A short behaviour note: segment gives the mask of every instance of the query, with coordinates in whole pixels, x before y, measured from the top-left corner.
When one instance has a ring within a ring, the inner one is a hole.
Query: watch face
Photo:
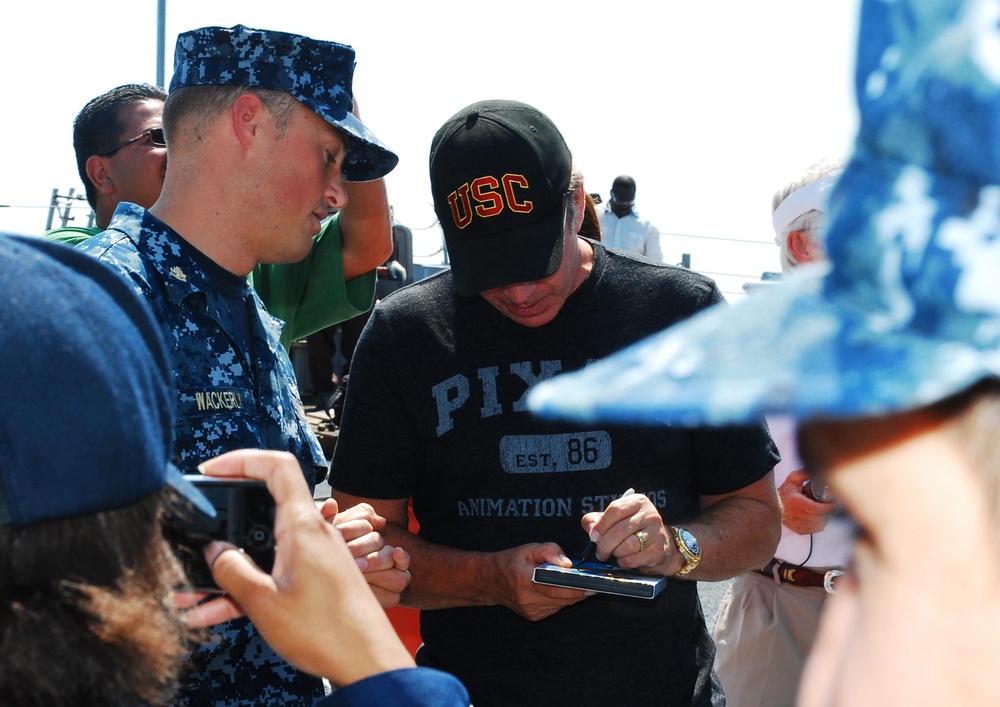
[[[682,528],[679,531],[679,535],[682,541],[694,555],[700,555],[700,547],[696,538],[691,532]]]

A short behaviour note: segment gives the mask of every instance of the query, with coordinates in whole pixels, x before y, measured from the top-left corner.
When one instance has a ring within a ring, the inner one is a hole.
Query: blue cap
[[[68,247],[41,239],[0,234],[0,385],[5,401],[0,410],[0,524],[22,527],[35,522],[89,514],[124,507],[169,484],[209,516],[216,513],[206,498],[170,463],[175,401],[170,369],[159,326],[145,304],[120,275],[95,259]]]
[[[829,264],[801,266],[787,281],[731,307],[717,306],[581,371],[538,385],[530,394],[529,407],[546,415],[695,425],[742,423],[769,413],[789,412],[799,418],[873,416],[929,405],[1000,373],[1000,100],[1000,26],[977,9],[981,3],[934,0],[863,1],[856,77],[860,122],[855,152],[832,193],[826,245]]]
[[[206,27],[182,33],[177,38],[174,59],[174,71],[169,90],[198,85],[224,85],[253,87],[288,92],[327,122],[345,134],[348,139],[348,154],[342,172],[344,181],[369,181],[383,177],[396,166],[398,159],[353,113],[353,93],[352,84],[356,53],[350,46],[282,32],[254,29],[237,25],[231,28]]]

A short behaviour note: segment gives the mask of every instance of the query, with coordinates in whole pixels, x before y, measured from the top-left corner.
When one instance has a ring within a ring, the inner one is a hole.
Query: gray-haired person
[[[778,707],[794,705],[806,658],[814,643],[824,603],[849,559],[854,526],[839,510],[839,505],[822,483],[810,481],[797,450],[795,421],[786,415],[768,415],[767,424],[782,457],[775,469],[775,481],[782,504],[782,536],[772,560],[765,566],[737,577],[722,602],[712,630],[717,649],[715,666],[730,707]],[[823,246],[828,217],[828,199],[844,166],[840,162],[824,160],[812,165],[774,194],[772,221],[783,272],[788,276],[798,267],[825,261]]]

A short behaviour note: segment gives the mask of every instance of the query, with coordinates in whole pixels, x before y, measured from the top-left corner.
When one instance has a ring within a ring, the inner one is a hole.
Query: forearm
[[[374,499],[349,495],[334,489],[333,496],[342,507],[347,508],[362,502],[369,503],[386,522],[381,531],[387,544],[401,548],[409,554],[409,586],[401,593],[400,604],[418,609],[437,609],[479,606],[502,606],[532,621],[541,620],[569,605],[585,599],[588,594],[579,590],[537,585],[531,579],[536,566],[547,562],[569,566],[570,561],[556,543],[531,543],[495,552],[468,551],[435,544],[418,537],[409,531],[408,498],[394,499]]]
[[[697,568],[685,578],[707,581],[720,581],[763,566],[772,558],[781,536],[780,508],[776,501],[772,504],[760,499],[735,497],[721,501],[703,511],[694,522],[681,524],[691,531],[698,540],[702,550],[702,559]],[[679,566],[684,565],[681,558]]]
[[[384,179],[370,182],[344,182],[348,196],[348,203],[339,214],[343,248],[344,279],[349,280],[371,271],[391,257],[393,247],[391,221]]]
[[[411,581],[407,589],[402,593],[400,603],[405,606],[422,609],[438,609],[465,606],[483,606],[499,604],[500,587],[505,583],[503,573],[499,566],[499,553],[487,553],[460,550],[428,542],[393,523],[388,523],[382,531],[388,544],[402,547],[409,553]]]

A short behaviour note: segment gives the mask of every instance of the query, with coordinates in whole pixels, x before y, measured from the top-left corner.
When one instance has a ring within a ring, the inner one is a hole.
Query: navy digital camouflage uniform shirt
[[[251,286],[244,286],[250,321],[244,336],[220,290],[189,252],[189,248],[172,229],[142,208],[130,203],[121,203],[106,231],[80,244],[78,248],[117,268],[149,303],[161,324],[173,362],[178,414],[175,430],[174,463],[186,473],[197,473],[197,464],[225,452],[243,448],[282,450],[295,454],[311,487],[326,476],[327,460],[305,417],[290,359],[279,341],[282,323],[269,315]],[[205,705],[310,704],[323,693],[321,680],[298,672],[274,653],[246,619],[242,619],[215,627],[211,640],[194,654],[190,682],[179,699],[183,703]]]

